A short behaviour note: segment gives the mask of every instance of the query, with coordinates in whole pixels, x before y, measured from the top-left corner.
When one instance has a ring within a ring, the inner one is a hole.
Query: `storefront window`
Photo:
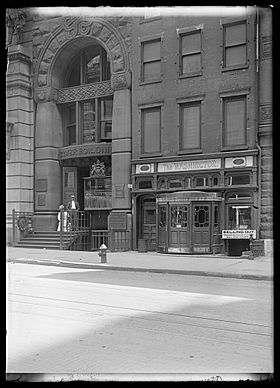
[[[195,227],[208,227],[209,225],[209,206],[195,206],[194,209],[194,223]]]
[[[166,207],[164,206],[160,206],[159,209],[159,227],[166,227]]]
[[[187,227],[187,222],[188,210],[187,206],[171,206],[171,227],[179,228],[183,227]]]
[[[251,206],[230,206],[229,209],[229,221],[228,225],[229,229],[250,229],[251,227]]]

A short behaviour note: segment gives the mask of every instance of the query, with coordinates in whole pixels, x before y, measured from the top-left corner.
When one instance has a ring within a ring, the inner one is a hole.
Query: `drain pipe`
[[[259,144],[259,77],[260,79],[259,72],[259,25],[260,19],[259,10],[257,6],[256,8],[256,79],[256,90],[257,88],[256,99],[257,102],[256,107],[257,110],[256,115],[256,121],[257,125],[256,132],[256,137],[255,141],[256,143],[256,147],[258,150],[258,204],[258,236],[256,237],[260,238],[260,234],[261,212],[261,166],[262,152],[261,148]]]

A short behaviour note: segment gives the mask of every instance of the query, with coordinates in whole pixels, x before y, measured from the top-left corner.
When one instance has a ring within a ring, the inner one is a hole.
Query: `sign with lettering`
[[[59,159],[62,160],[74,158],[88,157],[92,156],[111,155],[111,144],[105,143],[93,143],[91,144],[84,144],[72,146],[64,147],[59,150]]]
[[[183,171],[198,170],[217,169],[221,168],[221,159],[206,159],[204,160],[194,160],[186,161],[170,162],[166,162],[158,163],[158,172],[166,172]]]
[[[251,235],[253,239],[256,239],[256,230],[243,229],[240,229],[236,230],[222,230],[222,239],[250,239]]]
[[[118,212],[114,213],[111,213],[109,216],[109,229],[118,230],[126,230],[127,224],[127,218],[126,213],[122,212]]]

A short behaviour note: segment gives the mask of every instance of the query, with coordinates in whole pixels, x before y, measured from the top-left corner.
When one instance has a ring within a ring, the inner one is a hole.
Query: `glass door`
[[[193,231],[192,235],[193,241],[193,252],[206,253],[210,252],[210,204],[200,203],[202,204],[193,204]]]
[[[169,230],[169,234],[168,251],[170,252],[187,253],[191,252],[190,241],[190,233],[189,210],[189,205],[170,205]]]
[[[163,204],[158,206],[158,251],[161,252],[167,252],[168,246],[168,230],[167,209],[167,204]]]
[[[75,195],[75,198],[77,198],[77,168],[75,167],[63,167],[63,202],[64,206],[67,206],[67,204],[71,199],[71,195]]]

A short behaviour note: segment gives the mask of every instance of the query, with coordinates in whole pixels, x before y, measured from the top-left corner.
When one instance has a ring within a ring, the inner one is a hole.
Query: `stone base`
[[[58,226],[57,213],[53,214],[34,214],[33,219],[33,229],[36,231],[56,231]]]
[[[273,243],[273,239],[264,239],[264,248],[265,256],[273,256],[274,250]]]

